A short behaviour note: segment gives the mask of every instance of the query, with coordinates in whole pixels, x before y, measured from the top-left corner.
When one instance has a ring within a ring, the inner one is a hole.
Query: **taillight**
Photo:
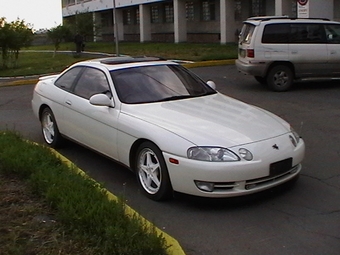
[[[250,58],[254,58],[255,57],[255,53],[254,49],[247,49],[247,57]]]

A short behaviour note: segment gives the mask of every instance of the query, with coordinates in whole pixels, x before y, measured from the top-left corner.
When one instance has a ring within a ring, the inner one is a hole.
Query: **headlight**
[[[248,150],[244,148],[240,148],[239,151],[239,155],[244,159],[248,161],[250,161],[254,158],[253,157],[252,153]]]
[[[217,162],[228,162],[239,161],[240,159],[236,154],[229,150],[224,148],[218,147],[192,147],[188,149],[187,154],[188,158],[191,159],[204,161]]]
[[[296,142],[296,143],[295,145],[293,140],[292,142],[295,147],[296,147],[300,140],[300,137],[296,131],[291,127],[290,129],[293,135]]]

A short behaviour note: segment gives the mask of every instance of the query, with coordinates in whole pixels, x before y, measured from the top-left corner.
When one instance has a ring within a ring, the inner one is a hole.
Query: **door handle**
[[[73,103],[69,100],[68,100],[65,102],[66,104],[71,106],[72,104]]]

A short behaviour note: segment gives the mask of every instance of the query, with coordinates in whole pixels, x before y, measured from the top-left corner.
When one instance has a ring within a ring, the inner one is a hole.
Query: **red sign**
[[[297,0],[297,1],[301,6],[302,4],[302,6],[307,4],[308,0]]]

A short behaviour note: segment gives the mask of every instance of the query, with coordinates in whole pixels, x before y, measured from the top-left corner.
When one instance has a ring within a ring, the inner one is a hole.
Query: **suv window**
[[[291,28],[290,41],[292,43],[326,43],[325,36],[325,34],[323,26],[319,24],[291,24]]]
[[[250,43],[255,27],[256,26],[248,23],[245,23],[242,28],[242,30],[240,34],[239,42],[242,43]]]
[[[269,24],[265,26],[262,39],[262,43],[326,43],[326,38],[323,25],[319,24],[290,24]]]
[[[332,25],[326,25],[325,28],[326,36],[328,44],[329,43],[339,44],[340,42],[340,25],[335,25],[336,24]]]
[[[288,43],[289,39],[289,36],[290,28],[289,24],[270,24],[265,26],[262,39],[262,43]]]

